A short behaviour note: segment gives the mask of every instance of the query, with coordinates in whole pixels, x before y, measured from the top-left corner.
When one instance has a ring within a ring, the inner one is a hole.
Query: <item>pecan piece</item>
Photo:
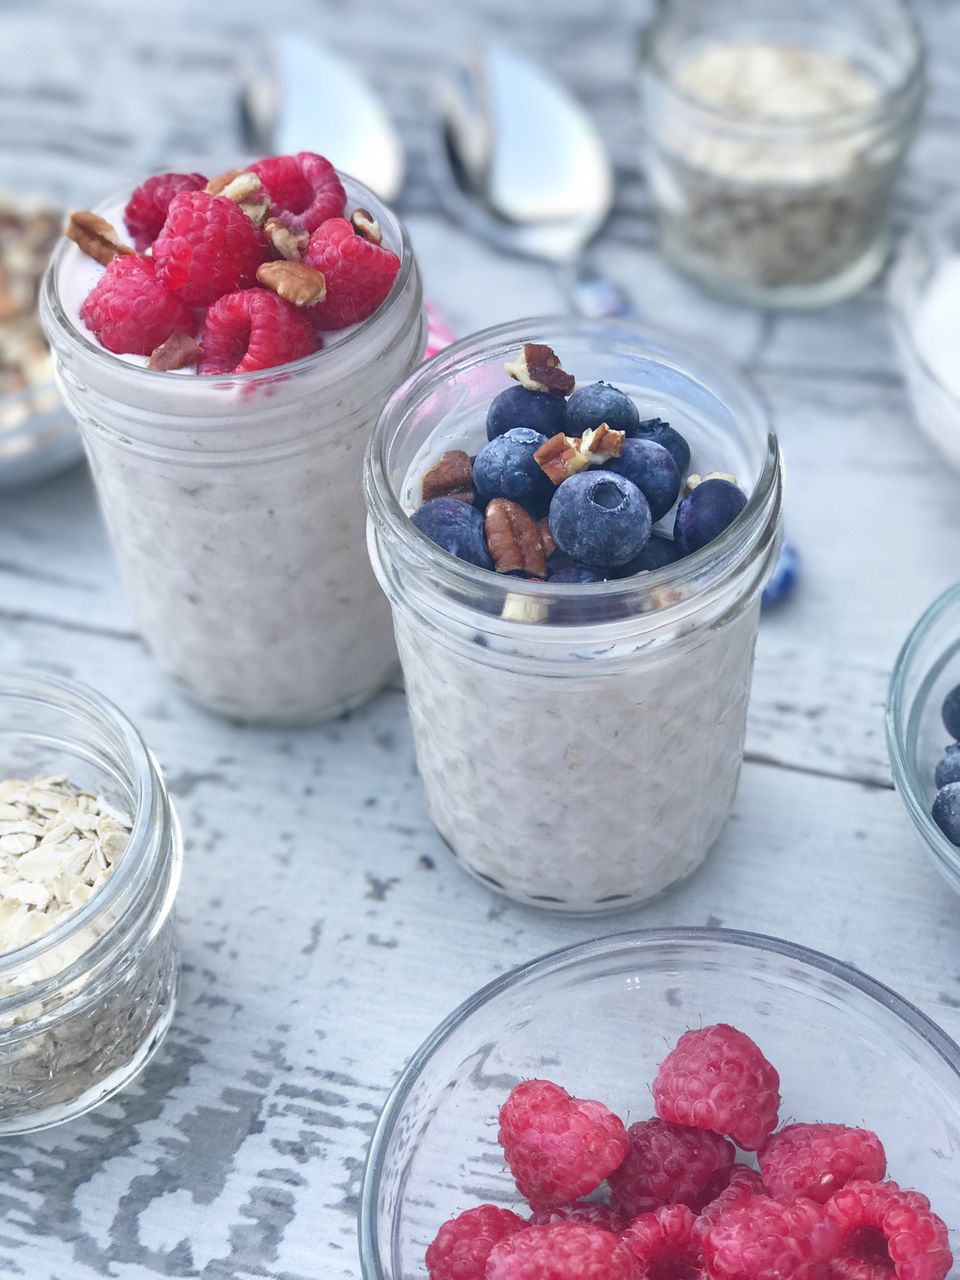
[[[257,225],[262,224],[269,209],[270,199],[258,176],[250,170],[234,169],[211,179],[204,189],[206,193],[227,198],[238,205]]]
[[[556,546],[549,523],[549,518],[545,516],[537,522],[537,527],[546,558],[548,559],[554,555],[556,551]]]
[[[136,252],[133,248],[122,243],[114,227],[105,219],[90,211],[74,211],[69,214],[64,233],[77,244],[81,251],[105,267],[118,255],[132,255]]]
[[[610,429],[604,422],[597,427],[586,431],[580,439],[578,450],[587,460],[587,465],[602,465],[611,458],[622,456],[626,436],[625,432]]]
[[[199,360],[201,353],[200,345],[191,335],[181,330],[175,330],[167,340],[154,349],[148,361],[147,368],[158,371],[173,371],[193,365]]]
[[[575,377],[562,369],[559,359],[550,347],[544,344],[526,343],[514,361],[508,362],[504,366],[507,373],[527,389],[547,393],[562,399],[570,394],[575,386]]]
[[[536,450],[533,458],[556,486],[565,480],[590,466],[601,466],[611,458],[622,455],[626,433],[609,429],[604,423],[596,428],[589,430],[580,438],[569,437],[562,433],[553,436]]]
[[[352,215],[350,220],[355,232],[363,238],[369,240],[378,245],[382,244],[382,232],[378,220],[367,210],[363,208],[357,208]]]
[[[528,576],[542,579],[547,577],[546,558],[538,529],[530,514],[517,504],[502,498],[495,498],[487,505],[485,515],[485,533],[488,546],[496,570],[501,573],[522,572]]]
[[[261,264],[257,271],[257,282],[275,292],[282,298],[298,307],[308,307],[323,301],[326,294],[325,276],[320,272],[301,262],[279,260]]]
[[[275,251],[284,259],[290,261],[300,261],[303,252],[309,240],[309,233],[303,229],[294,230],[288,227],[279,218],[269,217],[263,224],[264,233]]]
[[[440,497],[448,497],[472,503],[474,499],[474,493],[472,477],[472,464],[468,455],[463,450],[452,450],[443,454],[435,465],[424,475],[422,483],[422,498],[424,502]]]

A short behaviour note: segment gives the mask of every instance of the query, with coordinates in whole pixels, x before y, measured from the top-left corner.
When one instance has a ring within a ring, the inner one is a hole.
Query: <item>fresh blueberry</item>
[[[634,558],[649,539],[653,526],[648,502],[636,486],[624,477],[604,469],[580,472],[566,480],[557,488],[550,505],[549,525],[558,549],[579,564],[598,569],[609,569],[626,563]]]
[[[602,582],[604,577],[596,570],[583,565],[571,564],[552,573],[549,580],[552,583],[580,584]]]
[[[944,787],[951,783],[960,782],[960,743],[956,743],[947,746],[944,753],[936,767],[935,776],[935,785],[939,789]]]
[[[655,571],[674,563],[681,558],[674,540],[654,532],[638,556],[617,571],[617,577],[625,577],[646,571]]]
[[[487,439],[492,440],[517,427],[524,427],[538,431],[549,437],[565,430],[566,410],[566,401],[559,397],[527,389],[517,384],[499,393],[490,404],[486,421]]]
[[[939,790],[932,809],[932,816],[940,829],[952,844],[960,847],[960,782],[949,783]]]
[[[674,538],[682,555],[686,556],[707,545],[726,529],[746,506],[747,500],[745,494],[735,485],[723,479],[709,479],[699,483],[688,496],[681,501],[677,509],[674,531]]]
[[[625,432],[628,437],[637,436],[640,425],[639,413],[633,401],[623,392],[607,383],[600,381],[578,389],[572,393],[566,405],[566,434],[578,437],[604,423],[611,429]]]
[[[960,739],[960,685],[956,685],[947,695],[942,706],[942,718],[948,733],[955,739]]]
[[[547,511],[555,486],[535,460],[534,454],[546,441],[547,437],[532,429],[520,427],[512,429],[490,441],[476,457],[473,468],[473,481],[482,507],[495,498],[506,498],[524,507],[538,519]]]
[[[461,500],[441,496],[426,502],[411,517],[412,521],[423,534],[442,548],[458,558],[482,568],[493,569],[493,563],[486,546],[484,535],[484,517],[478,509]]]
[[[681,475],[685,476],[690,464],[690,449],[686,440],[682,435],[658,417],[640,422],[637,433],[640,438],[650,439],[666,448],[672,455]]]
[[[762,594],[762,604],[765,609],[777,606],[789,597],[796,584],[799,568],[799,560],[796,550],[791,544],[783,542],[777,561],[770,579]]]
[[[682,480],[674,458],[666,448],[651,439],[627,439],[621,456],[613,459],[608,465],[608,469],[626,477],[638,487],[646,498],[654,521],[661,519],[673,506],[679,496]]]

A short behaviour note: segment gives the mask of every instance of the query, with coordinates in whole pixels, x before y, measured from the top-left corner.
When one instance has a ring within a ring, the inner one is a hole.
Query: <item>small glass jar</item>
[[[363,453],[386,397],[421,360],[427,339],[418,269],[404,228],[367,188],[342,175],[349,208],[365,207],[379,220],[385,242],[402,260],[391,294],[374,315],[311,356],[273,370],[226,377],[156,372],[123,360],[96,344],[77,319],[77,274],[84,266],[77,247],[65,240],[52,259],[41,297],[41,317],[55,355],[58,386],[79,423],[116,556],[143,636],[163,669],[198,704],[233,719],[272,724],[308,723],[335,716],[366,701],[390,679],[397,665],[388,609],[375,584],[365,552],[361,474]],[[98,210],[117,226],[122,226],[122,196]]]
[[[522,902],[583,913],[622,907],[657,895],[695,870],[717,838],[732,804],[740,768],[761,592],[779,552],[781,477],[778,443],[751,388],[721,361],[660,332],[632,323],[557,318],[487,330],[451,347],[416,373],[387,403],[368,452],[365,480],[371,561],[391,603],[420,770],[432,819],[460,862],[487,885]],[[502,365],[527,341],[547,343],[581,382],[608,381],[634,397],[642,418],[663,417],[689,439],[696,471],[733,471],[750,496],[744,512],[714,543],[667,569],[587,586],[533,582],[480,569],[450,555],[423,536],[407,516],[419,503],[419,478],[449,447],[476,453],[485,441],[485,408],[508,383]]]
[[[820,0],[667,0],[646,34],[640,75],[646,159],[660,246],[673,264],[705,285],[735,299],[765,306],[815,306],[859,292],[880,271],[889,248],[888,215],[895,180],[916,130],[923,96],[923,53],[918,29],[904,0],[851,0],[829,7]]]
[[[182,859],[181,834],[157,765],[134,728],[116,708],[89,689],[65,681],[21,674],[0,674],[0,778],[66,775],[70,783],[100,796],[132,822],[129,842],[113,873],[87,903],[45,935],[0,957],[0,1136],[28,1132],[68,1120],[97,1105],[130,1082],[155,1052],[172,1020],[179,969],[173,910]]]

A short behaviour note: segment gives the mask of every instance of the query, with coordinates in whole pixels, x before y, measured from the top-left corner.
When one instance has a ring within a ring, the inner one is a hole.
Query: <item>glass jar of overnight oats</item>
[[[821,0],[746,0],[733,6],[725,0],[667,0],[647,32],[640,76],[647,167],[661,248],[679,268],[715,290],[760,305],[800,306],[826,304],[860,290],[879,272],[888,251],[888,215],[895,180],[917,126],[923,93],[923,55],[919,32],[904,0],[852,0],[826,7]]]
[[[582,912],[617,908],[654,897],[695,870],[715,842],[731,809],[740,769],[761,592],[778,554],[781,519],[781,468],[777,442],[754,392],[723,362],[653,329],[623,322],[560,319],[522,322],[483,332],[450,348],[413,375],[389,400],[373,436],[365,468],[369,550],[378,579],[391,602],[420,770],[431,817],[462,865],[494,889],[532,905]],[[666,569],[590,585],[538,583],[481,569],[451,556],[423,536],[408,517],[419,504],[421,475],[449,448],[475,454],[484,442],[487,404],[508,384],[503,366],[526,341],[547,343],[581,384],[603,379],[632,395],[642,418],[661,417],[688,438],[696,467],[734,472],[750,498],[740,517],[713,543]]]
[[[0,1125],[0,1136],[42,1128],[78,1116],[122,1088],[139,1072],[160,1043],[172,1020],[179,968],[173,909],[183,855],[179,828],[156,763],[132,725],[113,706],[88,689],[62,681],[19,674],[0,675],[0,779],[46,779],[91,793],[129,829],[129,837],[109,876],[86,901],[45,929],[16,929],[12,900],[0,901]],[[0,810],[0,832],[9,840],[13,806],[5,802]],[[7,801],[12,787],[7,782],[0,792]]]
[[[163,670],[198,704],[233,719],[274,724],[308,723],[337,715],[370,698],[394,674],[396,658],[388,607],[375,583],[365,551],[361,474],[363,453],[385,399],[422,359],[427,334],[418,269],[404,228],[367,188],[342,175],[349,210],[363,206],[380,222],[384,244],[402,258],[389,297],[367,321],[326,337],[322,351],[274,369],[220,377],[152,371],[140,357],[116,357],[93,340],[79,319],[79,308],[99,269],[65,240],[52,259],[42,291],[41,316],[54,353],[58,386],[80,426],[114,551],[142,634]],[[96,210],[120,228],[125,194]]]

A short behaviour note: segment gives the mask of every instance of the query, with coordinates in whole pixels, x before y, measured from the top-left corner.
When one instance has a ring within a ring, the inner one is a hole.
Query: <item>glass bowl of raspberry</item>
[[[922,1233],[926,1266],[908,1274],[943,1280],[960,1240],[960,1047],[906,1000],[851,966],[788,942],[735,931],[685,928],[624,933],[557,951],[512,971],[475,993],[437,1027],[412,1058],[387,1100],[371,1142],[362,1187],[359,1229],[364,1280],[404,1280],[428,1270],[432,1280],[444,1280],[451,1252],[448,1223],[466,1213],[467,1251],[534,1223],[541,1234],[520,1245],[520,1253],[551,1245],[543,1227],[577,1223],[583,1232],[636,1230],[633,1245],[680,1229],[699,1241],[710,1220],[730,1236],[744,1228],[744,1220],[720,1214],[748,1207],[747,1226],[783,1215],[773,1234],[806,1232],[827,1257],[870,1244],[878,1280],[896,1273],[879,1234],[855,1235],[874,1218],[887,1230],[897,1214]],[[462,1280],[504,1280],[513,1273],[509,1256],[457,1272]],[[583,1234],[568,1238],[572,1249],[589,1242]],[[828,1176],[810,1174],[826,1162]]]

